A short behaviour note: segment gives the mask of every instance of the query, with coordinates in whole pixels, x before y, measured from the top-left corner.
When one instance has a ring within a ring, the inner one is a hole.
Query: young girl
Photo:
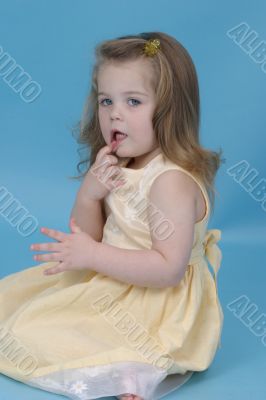
[[[204,371],[210,366],[220,342],[223,320],[223,313],[218,297],[216,277],[221,261],[221,251],[217,245],[222,231],[217,229],[207,230],[208,222],[214,202],[214,178],[221,162],[220,153],[212,152],[201,147],[199,141],[199,93],[196,71],[190,56],[183,46],[171,36],[159,31],[121,37],[101,43],[96,49],[97,57],[93,71],[91,88],[78,141],[91,149],[90,160],[70,218],[70,234],[47,228],[40,229],[44,234],[57,242],[33,244],[30,249],[47,253],[34,256],[41,264],[10,275],[0,281],[0,341],[0,372],[27,384],[74,399],[91,399],[112,395],[124,400],[158,399],[185,383],[195,371]]]

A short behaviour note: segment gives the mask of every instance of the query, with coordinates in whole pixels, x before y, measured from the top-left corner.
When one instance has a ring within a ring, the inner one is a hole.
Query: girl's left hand
[[[63,271],[72,270],[88,269],[90,264],[92,266],[92,257],[94,253],[96,241],[88,234],[82,231],[73,218],[70,218],[70,226],[72,233],[68,234],[55,230],[42,227],[41,232],[62,243],[50,243],[32,244],[30,248],[31,250],[44,251],[56,251],[50,254],[35,255],[33,259],[44,261],[58,261],[57,265],[42,272],[46,275],[56,274]]]

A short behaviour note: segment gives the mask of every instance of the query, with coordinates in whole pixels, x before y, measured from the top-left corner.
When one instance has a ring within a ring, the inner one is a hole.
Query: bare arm
[[[98,272],[124,282],[134,285],[139,286],[159,288],[174,286],[177,284],[174,278],[173,270],[165,258],[158,251],[149,249],[145,250],[138,250],[124,249],[113,246],[106,243],[96,243],[93,258],[90,263],[92,269]]]
[[[112,154],[110,154],[112,150],[112,146],[108,145],[100,149],[97,155],[96,160],[85,176],[79,190],[71,213],[70,218],[74,217],[82,230],[91,235],[94,240],[101,242],[103,234],[103,228],[107,219],[105,214],[104,205],[104,199],[111,189],[112,189],[116,186],[112,181],[112,171],[116,172],[115,165],[119,160]],[[105,175],[105,178],[102,184],[102,179]]]
[[[77,223],[81,228],[82,230],[91,235],[94,240],[101,242],[103,234],[103,228],[106,221],[106,218],[103,205],[103,200],[95,200],[89,199],[83,195],[82,186],[78,193],[73,207],[71,213],[70,217],[74,217]]]
[[[196,221],[196,185],[192,179],[180,171],[174,170],[165,172],[155,179],[150,191],[150,201],[154,205],[162,212],[163,216],[171,222],[173,227],[171,235],[163,239],[153,234],[153,228],[151,228],[152,249],[140,250],[123,249],[104,243],[96,243],[91,262],[91,267],[96,271],[124,282],[139,286],[160,288],[176,286],[182,279],[185,273],[191,252],[192,248],[194,231],[194,225]]]
[[[152,249],[159,251],[166,259],[174,272],[174,281],[178,284],[183,278],[185,274],[192,250],[194,235],[195,225],[197,218],[197,200],[198,186],[193,179],[183,172],[179,170],[174,169],[165,172],[158,176],[152,184],[149,197],[151,202],[161,211],[165,219],[169,220],[173,226],[173,232],[167,239],[161,240],[154,233],[151,228]]]

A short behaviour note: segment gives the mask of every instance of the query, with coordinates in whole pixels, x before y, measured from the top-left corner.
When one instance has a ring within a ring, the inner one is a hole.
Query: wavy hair
[[[165,33],[159,32],[146,32],[141,34],[123,36],[101,42],[95,49],[96,60],[92,70],[92,78],[90,92],[84,107],[82,118],[74,129],[78,134],[77,142],[85,145],[86,157],[77,164],[77,171],[81,172],[80,165],[85,164],[87,169],[77,177],[71,177],[71,179],[80,179],[85,175],[95,161],[98,151],[106,144],[101,132],[98,116],[97,85],[97,75],[100,67],[111,62],[119,63],[144,59],[151,63],[153,72],[152,83],[155,94],[156,104],[152,120],[153,129],[162,155],[183,168],[198,178],[206,188],[210,199],[211,211],[213,211],[216,191],[214,185],[215,176],[217,171],[224,159],[221,158],[222,150],[215,152],[202,147],[199,140],[200,110],[199,85],[196,70],[191,57],[186,49],[176,39]],[[160,49],[155,56],[149,57],[143,54],[143,46],[149,39],[160,39]]]

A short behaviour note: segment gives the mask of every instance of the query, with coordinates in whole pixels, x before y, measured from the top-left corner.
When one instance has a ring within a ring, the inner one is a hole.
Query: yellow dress
[[[218,296],[216,278],[222,256],[217,243],[222,235],[219,229],[207,230],[210,208],[209,199],[204,186],[191,174],[166,158],[160,153],[143,168],[136,170],[122,165],[121,170],[127,181],[125,185],[107,195],[104,202],[107,217],[102,241],[121,248],[134,249],[147,249],[152,247],[147,217],[149,190],[154,179],[166,170],[178,169],[191,176],[198,184],[203,192],[206,204],[206,213],[203,219],[195,224],[193,248],[186,272],[182,280],[176,287],[162,288],[138,287],[90,270],[78,271],[68,271],[48,276],[43,276],[43,271],[57,262],[46,262],[7,276],[0,280],[0,373],[29,385],[76,399],[86,400],[129,393],[137,394],[145,400],[155,400],[176,389],[186,382],[195,371],[203,371],[209,367],[220,344],[223,321],[223,313]]]

